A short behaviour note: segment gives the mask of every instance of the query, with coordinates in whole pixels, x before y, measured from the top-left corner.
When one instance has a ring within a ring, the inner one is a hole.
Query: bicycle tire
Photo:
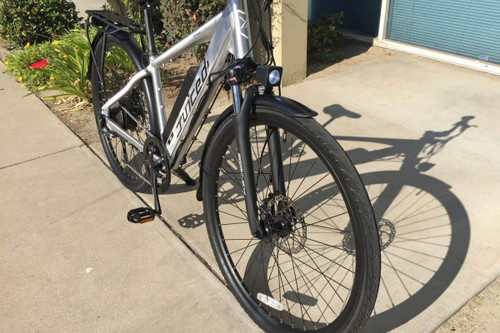
[[[151,176],[142,152],[122,139],[107,128],[101,118],[102,107],[108,98],[114,95],[128,83],[131,76],[138,71],[138,64],[134,63],[128,49],[124,47],[117,38],[109,34],[106,38],[102,37],[96,44],[94,51],[96,58],[91,71],[92,98],[98,131],[105,154],[112,170],[122,184],[134,192],[144,192],[149,191],[151,187],[147,181]],[[110,110],[110,118],[120,125],[126,132],[143,144],[146,139],[146,129],[150,129],[150,112],[151,108],[146,97],[145,84],[149,78],[145,78],[139,83],[125,96],[120,101],[120,105],[115,104]],[[103,85],[97,69],[102,69],[104,80]],[[104,48],[103,61],[101,56]],[[132,114],[133,119],[125,110]]]
[[[246,216],[233,125],[230,116],[221,124],[207,150],[207,162],[203,169],[203,203],[208,235],[219,267],[230,289],[250,317],[264,330],[270,332],[289,332],[314,330],[320,332],[355,332],[362,328],[372,312],[376,298],[380,276],[380,245],[374,215],[367,195],[358,173],[344,151],[331,135],[313,119],[290,117],[276,110],[265,107],[256,107],[251,118],[250,132],[260,223],[272,224],[273,236],[260,240],[251,236]],[[266,150],[269,140],[269,132],[278,129],[283,162],[283,175],[286,186],[286,195],[272,193],[270,165],[267,161],[270,157]]]

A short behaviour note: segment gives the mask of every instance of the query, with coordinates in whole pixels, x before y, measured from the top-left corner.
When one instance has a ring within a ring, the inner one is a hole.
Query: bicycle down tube
[[[266,332],[359,332],[373,312],[380,276],[380,240],[371,204],[360,177],[348,156],[331,134],[313,118],[318,114],[297,101],[281,96],[282,67],[276,66],[272,43],[272,0],[228,0],[222,12],[161,54],[156,51],[152,19],[155,0],[134,0],[142,10],[144,26],[120,14],[104,10],[88,11],[88,23],[99,30],[90,44],[92,65],[89,70],[97,129],[110,167],[120,181],[133,192],[146,193],[152,189],[154,208],[150,204],[130,210],[127,215],[128,222],[140,224],[153,221],[162,214],[159,195],[169,191],[172,173],[188,186],[197,185],[196,199],[203,202],[203,217],[216,261],[229,288],[249,316]],[[210,42],[199,66],[189,68],[170,112],[166,112],[162,94],[161,67],[197,45]],[[201,134],[218,94],[224,88],[232,97],[232,105],[216,117],[207,134]],[[198,180],[192,178],[191,169],[199,156]],[[251,52],[258,46],[261,63],[256,63]],[[250,14],[257,34],[252,38],[249,21]],[[194,145],[197,154],[187,156]]]
[[[107,126],[128,142],[141,151],[143,148],[141,143],[120,128],[109,116],[110,107],[116,103],[132,89],[136,83],[149,75],[153,76],[153,80],[155,99],[155,107],[154,114],[160,125],[162,138],[166,139],[165,148],[172,158],[171,163],[174,170],[180,166],[181,159],[189,148],[189,143],[195,134],[195,130],[200,124],[203,117],[202,111],[214,97],[216,82],[211,82],[211,75],[222,69],[229,53],[233,53],[238,60],[242,58],[248,54],[248,41],[250,40],[247,15],[240,0],[231,0],[223,11],[201,27],[160,55],[150,57],[150,64],[131,78],[129,83],[103,105],[102,112],[106,117]],[[201,65],[187,94],[180,112],[176,119],[174,127],[170,133],[164,133],[166,121],[165,111],[161,95],[161,82],[154,73],[165,63],[176,58],[195,45],[211,41]]]

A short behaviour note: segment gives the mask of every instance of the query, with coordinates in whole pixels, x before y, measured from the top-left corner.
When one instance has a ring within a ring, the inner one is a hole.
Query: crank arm
[[[158,189],[158,183],[157,179],[159,175],[155,169],[154,164],[154,156],[152,153],[149,157],[149,164],[151,176],[151,184],[154,203],[155,208],[153,210],[149,207],[141,207],[134,209],[130,210],[127,215],[127,218],[129,222],[142,224],[148,222],[153,221],[156,215],[160,216],[162,212],[159,200]]]

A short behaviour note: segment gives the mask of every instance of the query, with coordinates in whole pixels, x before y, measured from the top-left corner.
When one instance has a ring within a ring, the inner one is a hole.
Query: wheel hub
[[[140,93],[137,89],[133,89],[128,96],[122,98],[119,104],[115,105],[110,108],[110,118],[113,120],[123,128],[127,130],[136,131],[139,127],[137,121],[143,122],[144,118],[144,105],[142,105],[142,98],[140,97]]]
[[[304,248],[307,237],[307,230],[303,215],[297,205],[288,197],[281,195],[275,195],[266,200],[261,208],[265,217],[262,222],[263,227],[271,241],[279,248],[283,251],[289,254],[297,254]]]

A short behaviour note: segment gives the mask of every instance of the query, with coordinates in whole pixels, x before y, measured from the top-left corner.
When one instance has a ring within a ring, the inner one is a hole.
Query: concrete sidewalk
[[[227,289],[163,223],[159,222],[138,226],[126,222],[125,212],[132,207],[144,205],[135,195],[125,189],[101,161],[34,96],[25,96],[28,92],[9,75],[0,73],[0,230],[0,332],[17,332],[54,331],[61,332],[157,331],[178,332],[258,332],[259,330],[247,316]]]
[[[284,88],[284,95],[296,99],[321,113],[316,119],[338,138],[356,164],[365,182],[383,233],[383,275],[375,312],[365,332],[432,332],[500,274],[500,230],[495,226],[499,210],[495,197],[500,197],[498,168],[500,164],[497,145],[500,135],[495,129],[500,120],[498,109],[500,102],[500,78],[490,75],[405,54],[393,54],[373,57],[358,56],[340,63],[307,81]],[[195,200],[195,190],[184,186],[175,176],[169,192],[160,198],[166,219],[187,244],[217,270],[205,230],[201,204]],[[199,170],[197,164],[201,146],[194,146],[186,171],[197,179]],[[151,196],[143,195],[144,200],[152,204]],[[101,148],[98,144],[92,147],[99,155]],[[493,328],[500,320],[491,319]]]
[[[87,10],[101,10],[104,5],[107,4],[107,0],[75,0],[72,2],[74,2],[79,13],[80,18],[81,17],[86,18],[87,16],[85,12]]]
[[[498,146],[500,135],[496,129],[500,121],[500,78],[404,54],[394,54],[363,62],[346,60],[328,75],[286,88],[283,93],[302,102],[320,113],[317,120],[339,139],[356,164],[366,184],[383,232],[383,275],[377,306],[365,332],[431,332],[500,274],[500,231],[497,225],[500,176]],[[78,139],[34,96],[22,97],[28,92],[7,75],[0,74],[0,215],[2,222],[0,229],[0,331],[13,332],[36,331],[145,331],[232,332],[259,331],[224,286],[160,220],[139,227],[125,222],[126,211],[141,204],[141,200],[125,189],[94,153]],[[216,268],[206,234],[201,207],[195,198],[194,189],[186,188],[175,178],[170,192],[161,197],[164,217],[185,242],[209,265]],[[196,179],[198,168],[193,161],[187,171]],[[100,146],[92,147],[98,155]]]

